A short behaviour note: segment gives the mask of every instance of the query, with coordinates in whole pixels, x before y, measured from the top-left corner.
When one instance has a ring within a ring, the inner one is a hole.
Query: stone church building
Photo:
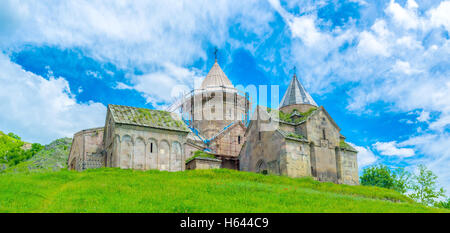
[[[213,168],[217,167],[297,177],[311,176],[321,181],[350,184],[358,184],[357,151],[345,142],[345,137],[340,134],[340,129],[322,105],[318,106],[300,83],[295,73],[278,109],[274,110],[258,105],[251,118],[251,102],[248,94],[238,91],[233,85],[218,64],[216,60],[200,87],[186,94],[165,111],[108,104],[104,127],[82,130],[74,135],[68,161],[68,169],[81,170],[102,167],[118,167],[126,169],[139,169],[143,170],[154,169],[169,171],[182,171],[186,169]],[[192,157],[197,151],[204,151],[216,158]]]
[[[240,170],[284,175],[294,177],[312,176],[321,181],[328,181],[336,183],[359,184],[357,157],[357,151],[345,142],[345,137],[340,134],[340,128],[327,112],[323,106],[318,106],[309,94],[305,90],[294,74],[289,86],[281,102],[279,110],[273,110],[263,107],[257,107],[255,113],[255,120],[251,121],[244,135],[247,139],[240,152],[239,158]]]

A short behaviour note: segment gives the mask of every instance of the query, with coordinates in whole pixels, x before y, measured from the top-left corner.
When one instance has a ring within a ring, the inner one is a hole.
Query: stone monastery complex
[[[283,175],[293,177],[311,176],[318,180],[355,185],[359,183],[358,174],[357,151],[345,142],[345,137],[340,134],[340,129],[322,105],[320,108],[307,92],[294,74],[287,90],[282,99],[279,109],[271,109],[257,105],[251,118],[252,104],[248,94],[239,92],[232,84],[220,67],[216,61],[198,89],[193,90],[171,106],[168,111],[155,110],[109,104],[104,127],[83,130],[75,134],[68,160],[68,168],[78,170],[102,167],[119,167],[125,169],[139,169],[143,170],[154,169],[169,171],[181,171],[188,169],[226,168],[244,171]]]

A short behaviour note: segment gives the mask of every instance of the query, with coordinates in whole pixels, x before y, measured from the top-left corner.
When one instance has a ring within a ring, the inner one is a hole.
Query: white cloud
[[[430,112],[422,111],[418,117],[417,118],[418,121],[421,122],[425,122],[429,120],[430,118]]]
[[[448,126],[450,126],[450,114],[448,113],[444,113],[435,121],[433,121],[430,125],[429,123],[429,128],[433,130],[442,131]]]
[[[388,50],[387,44],[381,41],[371,33],[369,32],[362,32],[360,35],[360,40],[358,46],[358,51],[363,54],[389,56],[390,54]]]
[[[390,51],[389,44],[387,41],[391,33],[389,31],[386,26],[386,22],[383,20],[377,20],[371,28],[372,32],[368,31],[363,31],[359,36],[358,51],[360,54],[375,55],[380,55],[386,57],[390,56]]]
[[[417,3],[413,0],[407,0],[407,8],[413,10],[418,8],[419,7]]]
[[[99,79],[103,79],[102,78],[101,74],[97,71],[93,71],[90,70],[86,71],[86,75],[89,76]]]
[[[416,69],[412,68],[409,62],[408,62],[397,60],[395,64],[393,66],[393,70],[394,72],[398,72],[403,73],[407,75],[410,75],[414,73],[418,73],[419,71]]]
[[[7,21],[17,21],[15,30],[6,34],[0,45],[5,48],[12,48],[25,44],[42,44],[68,48],[77,47],[90,56],[98,60],[105,60],[125,68],[130,65],[137,66],[170,62],[179,65],[189,64],[199,58],[205,58],[204,42],[210,43],[221,46],[229,39],[229,29],[232,24],[238,25],[242,32],[263,35],[270,33],[271,28],[268,23],[272,20],[273,12],[268,10],[268,5],[256,0],[243,1],[235,0],[219,0],[212,3],[207,0],[200,0],[195,2],[178,0],[156,1],[139,0],[133,1],[86,0],[72,1],[59,1],[49,4],[44,1],[24,1],[5,0],[11,4],[6,4],[4,11],[8,12]]]
[[[444,26],[448,32],[449,30],[450,32],[450,13],[449,15],[450,9],[450,1],[442,1],[437,8],[433,9],[431,9],[428,13],[430,16],[430,22],[433,26],[437,27],[440,26]]]
[[[374,164],[378,159],[370,149],[371,148],[366,147],[358,146],[352,143],[348,142],[351,146],[355,148],[358,152],[357,156],[359,169],[361,169],[367,166]]]
[[[388,29],[385,20],[381,20],[379,19],[377,20],[376,20],[374,24],[373,24],[371,28],[376,34],[379,38],[384,39],[388,37],[391,33]]]
[[[142,93],[149,103],[151,103],[155,106],[161,106],[172,102],[177,98],[184,93],[186,93],[192,89],[196,83],[203,79],[197,70],[191,70],[181,67],[179,67],[171,63],[165,63],[160,71],[142,75],[133,76],[131,82],[133,83],[132,88]]]
[[[382,155],[393,156],[406,157],[410,157],[415,155],[415,153],[413,149],[409,148],[400,148],[398,147],[398,143],[394,141],[390,141],[392,142],[377,142],[373,145],[376,150]]]
[[[325,35],[321,34],[316,28],[315,23],[315,18],[311,16],[303,16],[299,17],[293,17],[291,21],[287,22],[291,28],[292,33],[294,37],[298,37],[308,46],[312,46],[317,44],[321,44],[321,42],[325,36]]]
[[[309,47],[316,45],[323,46],[323,42],[327,40],[328,35],[321,33],[316,27],[315,20],[316,22],[316,15],[305,15],[297,17],[291,14],[284,9],[280,4],[279,0],[269,0],[270,3],[275,10],[282,16],[286,23],[289,27],[293,37],[300,38],[305,45]]]
[[[66,80],[60,77],[58,78],[50,77],[49,81],[42,77],[26,71],[16,64],[12,63],[6,55],[0,53],[0,98],[0,129],[9,132],[13,132],[21,136],[25,141],[47,143],[54,139],[65,136],[69,137],[73,136],[73,133],[85,128],[103,126],[106,110],[105,106],[99,103],[90,102],[81,104],[76,102],[75,96],[71,94]]]
[[[388,6],[385,11],[386,11],[386,13],[392,16],[394,22],[399,25],[405,28],[406,29],[415,29],[420,26],[419,25],[420,23],[415,11],[418,7],[417,3],[413,0],[408,0],[407,4],[407,8],[402,8],[399,4],[394,1],[396,0],[391,0],[390,4]]]
[[[134,88],[122,82],[117,82],[115,87],[114,88],[114,89],[123,90],[131,90]]]
[[[411,36],[408,35],[406,36],[401,37],[396,40],[396,46],[404,46],[406,50],[407,49],[422,49],[422,45],[421,42],[417,41],[416,39]]]

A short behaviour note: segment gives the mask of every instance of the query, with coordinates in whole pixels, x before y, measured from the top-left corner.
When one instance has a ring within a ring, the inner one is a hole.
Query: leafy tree
[[[21,162],[29,159],[42,149],[44,147],[40,144],[36,143],[32,144],[30,149],[26,150],[22,148],[25,143],[21,141],[20,137],[14,134],[15,133],[10,133],[6,135],[0,132],[0,164],[4,164],[0,168],[4,168],[6,166],[12,166],[16,165]]]
[[[394,181],[389,168],[382,164],[378,164],[380,165],[376,165],[368,167],[363,170],[363,174],[360,178],[360,181],[361,185],[372,186],[376,186],[386,188],[393,188],[394,184]]]
[[[434,205],[437,199],[441,197],[445,197],[444,194],[445,193],[444,189],[437,186],[437,177],[432,171],[427,169],[425,165],[418,165],[418,173],[413,176],[413,182],[411,186],[412,192],[409,196],[419,202],[426,205]]]
[[[21,140],[21,138],[17,135],[11,132],[7,134],[9,135],[8,136],[18,140]]]
[[[405,193],[408,189],[410,181],[411,174],[402,168],[397,169],[392,171],[388,166],[382,164],[378,164],[370,167],[368,167],[363,170],[363,174],[360,178],[360,184],[368,186],[376,186],[395,190],[401,193]]]
[[[403,168],[397,168],[397,169],[391,172],[391,174],[394,180],[394,187],[393,189],[401,193],[406,193],[410,187],[411,183],[411,177],[412,177],[411,173],[407,171]]]

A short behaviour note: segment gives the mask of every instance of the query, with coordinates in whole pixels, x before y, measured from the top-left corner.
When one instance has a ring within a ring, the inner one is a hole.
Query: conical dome
[[[313,99],[300,83],[297,78],[295,74],[294,75],[288,88],[281,102],[281,103],[280,107],[284,107],[289,105],[298,104],[307,104],[315,106],[317,106],[317,105]]]
[[[201,85],[201,89],[205,89],[208,87],[215,87],[222,86],[230,88],[234,88],[234,87],[223,71],[218,64],[216,59],[214,64],[204,80],[203,81]]]

